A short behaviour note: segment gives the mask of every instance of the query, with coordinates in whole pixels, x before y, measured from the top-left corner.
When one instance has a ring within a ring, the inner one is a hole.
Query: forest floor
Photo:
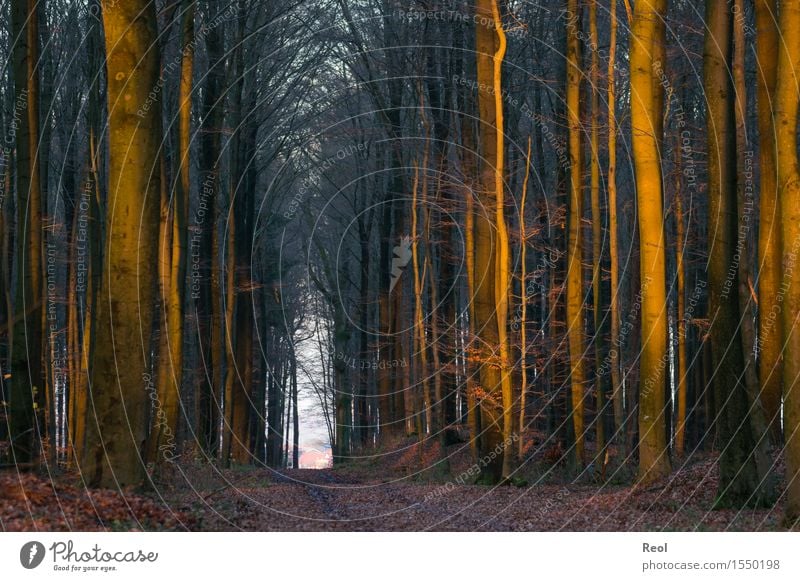
[[[754,531],[780,530],[781,506],[759,510],[711,510],[716,489],[716,471],[711,457],[676,471],[669,480],[644,489],[618,485],[541,484],[526,487],[456,484],[453,480],[435,484],[415,482],[408,477],[384,478],[367,477],[353,470],[287,470],[269,475],[269,485],[244,481],[226,488],[201,504],[195,502],[193,513],[202,530],[345,531]]]
[[[417,446],[408,446],[405,450],[354,460],[344,466],[322,470],[275,470],[251,467],[218,470],[208,463],[190,462],[174,465],[155,490],[144,492],[86,491],[70,473],[51,478],[33,473],[0,472],[0,531],[109,530],[398,531],[780,531],[781,502],[771,509],[747,510],[712,510],[717,484],[716,456],[696,456],[675,469],[669,478],[643,489],[623,483],[622,478],[612,474],[603,485],[587,476],[569,483],[543,463],[526,463],[526,487],[471,485],[473,477],[462,477],[470,463],[468,452],[451,454],[450,477],[416,473],[415,467],[434,465],[437,452],[431,449],[421,456]]]

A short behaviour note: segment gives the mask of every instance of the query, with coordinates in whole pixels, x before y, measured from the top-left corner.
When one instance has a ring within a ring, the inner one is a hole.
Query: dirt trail
[[[204,530],[359,531],[553,531],[566,530],[589,531],[668,530],[777,530],[781,508],[753,511],[711,511],[716,479],[712,464],[701,463],[691,469],[676,473],[669,482],[646,490],[609,486],[604,487],[549,484],[523,488],[468,485],[414,483],[405,478],[387,479],[361,478],[332,470],[287,470],[271,473],[269,486],[228,489],[209,507],[225,517],[221,519],[206,511],[200,528]],[[232,502],[237,510],[229,511]]]
[[[616,485],[538,484],[524,488],[479,486],[448,481],[434,484],[416,481],[405,472],[386,470],[384,478],[375,477],[375,466],[330,470],[213,469],[208,466],[182,466],[179,477],[151,492],[84,491],[68,480],[51,480],[42,475],[0,472],[0,530],[175,530],[236,531],[607,531],[780,530],[781,504],[771,509],[741,511],[727,510],[711,511],[717,484],[715,459],[708,458],[676,471],[669,479],[645,490]]]

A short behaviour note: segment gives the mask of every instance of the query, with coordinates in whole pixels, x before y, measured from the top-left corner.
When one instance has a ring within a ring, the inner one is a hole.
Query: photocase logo
[[[39,566],[43,560],[46,552],[43,544],[37,541],[32,541],[24,544],[20,551],[20,561],[23,567],[27,569],[33,569]]]
[[[390,288],[389,291],[391,293],[402,274],[403,270],[412,258],[411,243],[411,237],[407,235],[402,237],[399,244],[393,248],[393,252]]]

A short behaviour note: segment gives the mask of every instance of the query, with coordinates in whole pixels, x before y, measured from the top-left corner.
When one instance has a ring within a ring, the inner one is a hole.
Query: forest
[[[800,276],[794,276],[800,244],[800,160],[798,156],[800,0],[9,0],[0,11],[0,530],[383,530],[750,531],[800,529]]]

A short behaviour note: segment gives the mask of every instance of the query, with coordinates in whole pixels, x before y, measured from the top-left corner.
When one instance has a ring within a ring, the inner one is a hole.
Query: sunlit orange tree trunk
[[[781,438],[779,411],[781,403],[782,381],[782,321],[777,309],[781,278],[781,225],[777,180],[775,128],[773,114],[778,56],[777,0],[755,0],[757,72],[757,112],[759,135],[760,185],[758,251],[758,291],[759,301],[758,332],[758,367],[761,398],[773,441],[779,442]]]
[[[480,124],[480,142],[482,158],[478,199],[480,206],[475,213],[475,305],[476,327],[481,353],[480,384],[480,401],[482,436],[480,440],[480,453],[490,457],[481,479],[495,482],[511,473],[509,441],[513,424],[509,348],[507,332],[508,296],[510,280],[508,237],[504,215],[503,148],[503,118],[501,68],[505,52],[505,40],[496,0],[480,0],[476,6],[479,22],[476,26],[477,74],[480,87],[478,97]]]
[[[96,486],[115,486],[141,483],[145,477],[143,458],[149,409],[154,388],[151,375],[150,344],[154,305],[160,197],[159,149],[162,131],[159,108],[148,101],[148,95],[159,79],[159,61],[155,4],[146,0],[132,0],[122,3],[105,0],[103,10],[107,58],[109,129],[109,192],[106,220],[106,239],[101,286],[97,304],[96,341],[91,372],[89,420],[87,424],[87,452],[80,466],[90,484]]]
[[[667,319],[662,174],[659,146],[661,119],[662,85],[655,82],[656,72],[657,44],[663,37],[664,20],[659,0],[639,0],[635,6],[630,48],[632,141],[636,184],[640,245],[641,306],[642,324],[639,402],[639,477],[641,482],[648,483],[667,475],[670,470],[665,424],[665,385],[667,361]]]
[[[797,153],[798,93],[798,79],[800,73],[800,4],[797,0],[788,0],[781,3],[779,31],[780,45],[778,52],[777,81],[775,96],[774,122],[776,130],[777,165],[782,241],[782,261],[783,269],[781,290],[786,292],[781,314],[783,326],[784,354],[783,363],[784,430],[786,467],[785,478],[787,483],[785,513],[787,522],[796,526],[800,517],[800,384],[800,330],[797,319],[800,308],[800,276],[797,272],[797,255],[800,248],[800,170]]]
[[[581,468],[585,462],[584,387],[586,378],[585,359],[583,280],[583,243],[582,226],[583,202],[582,175],[583,170],[580,107],[581,70],[579,14],[578,0],[568,0],[567,7],[569,22],[567,29],[567,86],[566,91],[570,170],[568,233],[568,258],[566,290],[566,308],[570,363],[572,424],[575,442],[571,457],[573,471]]]
[[[194,58],[194,2],[185,0],[182,7],[181,22],[181,61],[178,103],[178,150],[175,163],[177,178],[173,191],[162,184],[162,201],[159,252],[159,285],[162,310],[160,320],[158,363],[156,381],[161,408],[164,412],[163,421],[151,422],[148,459],[157,462],[170,458],[176,451],[183,363],[184,311],[187,241],[187,217],[189,197],[191,108],[192,104],[192,74]]]

